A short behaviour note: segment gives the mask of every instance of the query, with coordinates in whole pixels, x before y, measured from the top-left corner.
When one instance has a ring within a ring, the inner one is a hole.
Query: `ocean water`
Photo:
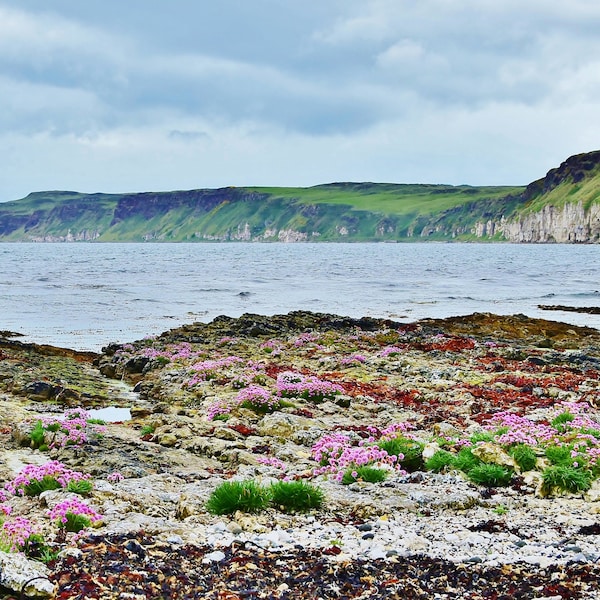
[[[238,316],[248,312],[270,315],[301,309],[358,317],[362,316],[385,317],[404,322],[482,312],[531,316],[600,328],[600,315],[540,310],[537,305],[600,306],[600,245],[437,244],[433,243],[390,244],[241,244],[0,244],[0,329],[24,333],[24,340],[98,352],[106,343],[133,341],[193,321],[207,322],[219,315]]]

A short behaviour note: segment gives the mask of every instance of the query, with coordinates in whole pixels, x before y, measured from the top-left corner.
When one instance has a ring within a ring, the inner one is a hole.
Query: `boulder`
[[[0,552],[0,585],[1,585],[20,594],[35,598],[49,598],[55,596],[56,586],[48,579],[49,569],[42,563],[28,559],[24,554],[18,553],[10,553]]]

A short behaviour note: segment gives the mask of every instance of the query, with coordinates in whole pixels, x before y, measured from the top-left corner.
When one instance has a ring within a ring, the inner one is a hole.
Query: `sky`
[[[539,178],[573,154],[600,149],[600,2],[593,0],[253,0],[0,0],[0,202],[20,198],[34,191],[129,192],[243,186],[308,186],[338,181],[491,185],[524,185]]]

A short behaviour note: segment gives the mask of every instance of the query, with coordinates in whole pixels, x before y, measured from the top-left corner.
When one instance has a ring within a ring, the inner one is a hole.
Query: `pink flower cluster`
[[[402,473],[404,472],[398,464],[398,457],[389,454],[375,445],[365,444],[361,441],[357,445],[348,435],[340,433],[326,434],[312,446],[312,456],[321,466],[313,471],[314,476],[330,474],[338,481],[342,480],[344,474],[348,469],[368,465],[379,467],[385,467],[396,470]]]
[[[52,433],[52,439],[48,440],[48,447],[63,447],[71,445],[81,446],[89,441],[88,432],[98,435],[106,433],[107,428],[103,425],[87,423],[90,418],[89,412],[82,408],[68,409],[62,417],[45,417],[41,420],[42,426],[48,433]]]
[[[211,421],[221,415],[226,415],[230,413],[232,409],[232,405],[225,400],[220,399],[210,405],[207,410],[207,418]]]
[[[271,354],[273,356],[277,356],[281,354],[283,350],[283,345],[280,341],[276,340],[268,340],[260,345],[260,348],[266,352]]]
[[[31,535],[38,533],[34,525],[29,519],[19,516],[4,522],[0,530],[0,548],[5,549],[9,552],[19,552],[24,548]]]
[[[495,415],[490,419],[489,424],[484,427],[492,431],[497,429],[507,427],[508,431],[498,436],[496,441],[502,445],[521,444],[536,445],[539,443],[550,443],[558,434],[557,430],[550,426],[542,423],[536,423],[525,417],[513,413],[503,412]]]
[[[142,348],[138,351],[133,345],[129,344],[123,345],[117,353],[120,356],[128,356],[137,355],[151,359],[162,359],[168,362],[179,360],[190,360],[196,358],[201,354],[194,352],[190,343],[186,342],[169,345],[162,349],[149,346]]]
[[[241,405],[260,411],[271,411],[276,410],[279,406],[281,401],[280,397],[274,395],[268,388],[255,384],[251,384],[241,389],[233,400],[229,401],[221,399],[213,403],[208,407],[207,416],[209,420],[213,420],[220,415],[228,414]]]
[[[279,407],[280,401],[280,397],[274,396],[272,392],[266,388],[255,384],[252,384],[247,387],[240,390],[237,395],[235,401],[235,405],[239,406],[245,404],[252,408],[269,410],[272,411]]]
[[[402,349],[396,346],[386,346],[379,352],[379,356],[382,358],[386,358],[390,356],[395,356],[401,353]]]
[[[287,466],[285,462],[275,457],[260,457],[256,460],[261,464],[274,467],[274,468],[282,470],[286,470]]]
[[[242,359],[236,356],[229,356],[223,358],[203,361],[193,364],[191,368],[195,373],[186,383],[187,387],[192,387],[202,382],[213,379],[217,376],[219,370],[228,368],[238,363],[243,362]]]
[[[247,386],[253,383],[263,383],[266,381],[267,377],[265,373],[265,365],[254,361],[248,361],[247,365],[243,372],[232,379],[231,383],[232,387],[239,389]]]
[[[574,419],[564,422],[566,430],[560,431],[548,424],[532,421],[527,418],[511,413],[500,413],[494,416],[485,428],[492,431],[509,429],[496,436],[496,442],[502,445],[525,444],[532,446],[545,446],[554,445],[571,447],[571,458],[578,459],[576,463],[588,465],[591,469],[600,465],[600,424],[586,414],[588,407],[585,403],[567,402],[557,405],[551,419],[563,413],[570,413]]]
[[[343,357],[340,362],[343,365],[351,365],[357,363],[362,364],[360,363],[365,363],[367,359],[364,355],[358,354],[354,354],[354,355]]]
[[[90,477],[79,472],[68,469],[64,464],[58,461],[50,461],[42,465],[26,465],[12,481],[5,484],[5,489],[12,494],[19,495],[24,495],[28,486],[36,482],[41,482],[46,478],[54,479],[62,488],[67,488],[71,481],[75,482],[88,479]]]
[[[283,372],[278,375],[276,384],[277,394],[281,397],[300,397],[315,402],[320,402],[326,399],[331,399],[336,395],[344,392],[343,387],[338,384],[322,380],[314,376],[306,376],[299,373],[291,372]]]
[[[301,347],[310,343],[315,342],[320,338],[319,334],[310,332],[306,332],[299,335],[295,338],[293,342],[295,347]]]
[[[69,518],[69,515],[86,517],[90,522],[96,522],[101,520],[102,516],[84,502],[78,498],[74,497],[65,500],[57,504],[47,512],[50,519],[63,525],[67,523]]]

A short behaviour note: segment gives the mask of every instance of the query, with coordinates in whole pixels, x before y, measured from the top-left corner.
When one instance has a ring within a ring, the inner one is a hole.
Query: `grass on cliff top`
[[[500,198],[523,191],[525,187],[495,186],[479,187],[419,184],[357,183],[336,183],[304,188],[270,188],[266,187],[250,188],[255,191],[270,194],[276,198],[295,200],[303,204],[333,204],[350,206],[354,209],[392,215],[419,214],[430,214],[439,212],[478,200]]]
[[[569,181],[564,181],[556,187],[546,194],[542,194],[528,203],[523,212],[530,213],[539,212],[546,206],[550,205],[560,208],[567,204],[577,204],[581,202],[585,210],[589,210],[591,205],[600,203],[600,169],[598,169],[596,174],[578,183],[573,183]]]

